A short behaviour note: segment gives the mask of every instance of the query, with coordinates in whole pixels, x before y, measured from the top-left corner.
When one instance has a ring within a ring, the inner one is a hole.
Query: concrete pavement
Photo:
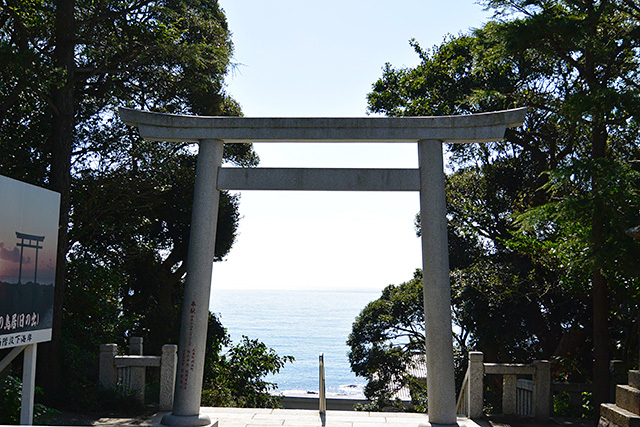
[[[213,420],[218,420],[218,427],[256,427],[279,426],[316,427],[366,427],[370,426],[389,427],[404,427],[417,426],[428,422],[427,414],[384,412],[327,411],[324,423],[317,410],[281,409],[237,408],[217,408],[205,407],[201,409],[201,414],[206,414]],[[475,422],[463,417],[458,417],[458,423],[460,427],[480,427]],[[159,422],[163,414],[158,414],[141,425],[154,425]]]

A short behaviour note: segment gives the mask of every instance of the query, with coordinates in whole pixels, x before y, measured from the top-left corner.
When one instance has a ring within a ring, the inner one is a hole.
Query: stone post
[[[160,371],[160,385],[159,408],[160,411],[170,411],[173,405],[176,369],[177,363],[177,345],[167,344],[162,346],[162,351]]]
[[[469,378],[467,398],[468,398],[469,418],[477,418],[483,416],[483,395],[484,387],[483,383],[484,377],[484,368],[483,353],[481,352],[473,351],[469,353],[469,363],[468,361]]]
[[[448,241],[446,217],[446,202],[443,163],[442,141],[436,140],[419,140],[418,145],[421,191],[420,189],[420,203],[423,267],[423,282],[427,367],[428,412],[430,423],[440,425],[455,425],[457,421],[453,355],[450,284],[449,278]]]
[[[99,371],[99,385],[106,390],[111,390],[115,389],[116,379],[115,357],[117,352],[117,344],[100,344]]]
[[[129,355],[137,355],[142,356],[143,354],[143,338],[141,337],[131,337],[129,340]]]
[[[534,382],[534,415],[537,421],[542,422],[549,421],[551,396],[550,391],[551,385],[550,362],[545,360],[543,361],[534,361],[534,365],[536,369],[533,380]]]
[[[187,266],[187,273],[183,301],[178,357],[177,373],[173,411],[162,418],[161,424],[168,426],[196,426],[211,425],[210,417],[200,414],[200,409],[209,309],[209,303],[219,203],[219,192],[217,188],[218,170],[222,163],[223,149],[223,140],[200,140],[199,147]]]
[[[517,375],[503,375],[503,392],[502,399],[503,415],[515,415],[517,411],[516,401],[517,383]]]
[[[129,389],[135,393],[135,397],[141,404],[145,404],[146,374],[146,366],[132,366],[129,368],[131,371],[131,384],[129,384]],[[129,340],[129,355],[142,356],[143,354],[143,337],[131,337]]]
[[[624,362],[621,360],[610,360],[609,368],[610,372],[610,402],[616,402],[616,389],[618,384],[626,384],[627,370],[626,372]]]

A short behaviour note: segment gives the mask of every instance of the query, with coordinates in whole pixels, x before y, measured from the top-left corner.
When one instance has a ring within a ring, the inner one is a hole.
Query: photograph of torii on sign
[[[47,341],[51,339],[57,241],[60,198],[58,193],[8,178],[0,175],[0,198],[3,206],[0,210],[0,349]]]

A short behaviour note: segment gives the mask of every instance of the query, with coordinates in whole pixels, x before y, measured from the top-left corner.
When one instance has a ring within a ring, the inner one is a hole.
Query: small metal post
[[[319,357],[319,411],[321,416],[326,413],[326,403],[325,382],[325,376],[323,355],[322,353]]]

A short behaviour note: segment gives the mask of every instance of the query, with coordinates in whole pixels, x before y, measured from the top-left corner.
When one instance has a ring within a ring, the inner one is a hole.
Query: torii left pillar
[[[199,147],[189,245],[185,291],[183,301],[178,360],[173,411],[162,418],[160,426],[217,426],[217,420],[213,424],[208,416],[200,414],[200,410],[209,308],[211,282],[219,204],[219,191],[217,187],[218,171],[222,163],[224,142],[220,140],[200,140]]]

